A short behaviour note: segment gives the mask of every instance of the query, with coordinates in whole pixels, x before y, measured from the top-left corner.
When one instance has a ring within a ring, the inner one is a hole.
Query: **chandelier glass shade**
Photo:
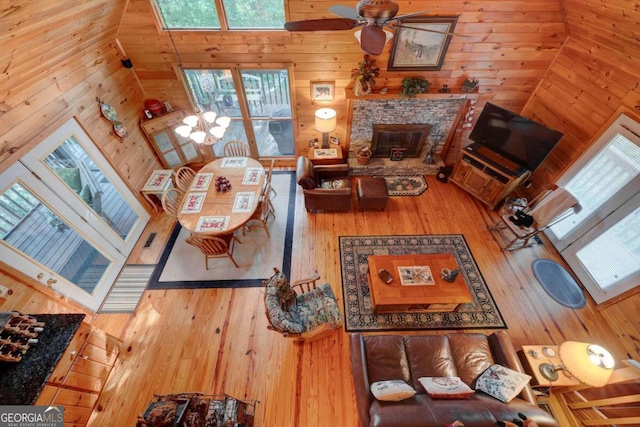
[[[225,116],[217,117],[216,113],[212,111],[204,111],[193,115],[187,116],[182,120],[184,124],[176,128],[175,132],[183,137],[188,138],[199,144],[212,145],[223,137],[226,130],[230,126],[231,119]]]

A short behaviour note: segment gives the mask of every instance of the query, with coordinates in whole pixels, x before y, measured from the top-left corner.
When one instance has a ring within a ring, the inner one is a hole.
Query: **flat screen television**
[[[546,127],[541,124],[521,116],[490,103],[486,103],[469,137],[473,141],[495,152],[525,168],[533,172],[546,157],[562,137],[562,133]]]

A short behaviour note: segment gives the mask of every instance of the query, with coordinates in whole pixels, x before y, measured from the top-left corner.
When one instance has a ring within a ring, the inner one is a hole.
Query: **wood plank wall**
[[[612,119],[622,112],[640,121],[640,46],[637,29],[640,22],[640,11],[635,3],[622,0],[564,0],[569,38],[537,89],[523,110],[523,115],[530,117],[564,133],[564,137],[550,155],[531,177],[534,191],[544,187],[558,178],[587,148]],[[617,330],[634,323],[637,331],[638,324],[630,314],[636,312],[640,306],[640,286],[598,307],[608,322]],[[638,340],[638,336],[622,333],[619,339],[631,345]]]
[[[398,1],[401,15],[428,9],[432,15],[459,16],[455,32],[469,37],[453,37],[441,70],[429,72],[386,72],[392,42],[388,43],[382,55],[375,58],[382,71],[375,88],[398,87],[404,77],[421,75],[431,81],[435,91],[445,84],[452,88],[460,87],[465,78],[478,78],[480,82],[477,115],[488,100],[515,111],[521,110],[557,54],[566,36],[561,3],[556,0],[516,1],[483,0],[471,2],[449,1]],[[344,142],[347,130],[347,105],[343,89],[351,83],[351,71],[364,57],[351,31],[305,33],[271,32],[187,32],[171,32],[182,63],[209,65],[219,63],[292,63],[294,67],[294,89],[298,150],[303,150],[307,141],[317,136],[314,126],[314,113],[317,108],[328,106],[338,110],[338,126],[336,133]],[[150,97],[169,101],[175,106],[188,107],[188,100],[171,66],[179,62],[168,34],[159,32],[149,0],[131,0],[123,18],[119,39],[125,51],[132,60],[145,92]],[[346,2],[288,0],[288,21],[327,18],[334,16],[327,10],[333,5]],[[311,102],[310,97],[310,81],[335,81],[337,97],[334,102]]]
[[[160,166],[153,152],[138,127],[138,122],[143,106],[144,97],[132,71],[123,67],[121,63],[122,56],[116,46],[116,33],[126,0],[96,0],[42,1],[17,0],[3,4],[12,6],[0,11],[0,103],[0,171],[4,170],[63,123],[75,116],[130,187],[135,190],[142,187],[151,170]],[[101,116],[97,97],[112,105],[130,133],[123,143],[114,134],[111,124]]]

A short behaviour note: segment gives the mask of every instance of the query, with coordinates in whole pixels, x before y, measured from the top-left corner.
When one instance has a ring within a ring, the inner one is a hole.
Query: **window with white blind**
[[[640,124],[626,115],[621,116],[609,127],[558,181],[558,185],[565,187],[577,198],[582,208],[580,212],[549,228],[546,233],[552,242],[597,303],[604,302],[637,286],[640,281]]]
[[[564,187],[578,199],[582,207],[580,212],[563,221],[551,227],[552,231],[558,239],[562,239],[578,227],[586,220],[596,214],[600,207],[613,197],[640,174],[640,146],[636,145],[629,139],[621,134],[616,134],[595,157],[590,160],[575,176],[570,179]]]

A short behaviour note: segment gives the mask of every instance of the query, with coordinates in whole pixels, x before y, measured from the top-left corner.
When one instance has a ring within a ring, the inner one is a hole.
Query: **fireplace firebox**
[[[390,157],[393,148],[398,148],[403,149],[403,157],[419,157],[427,139],[431,126],[424,124],[378,124],[374,126],[374,130],[371,147],[373,153],[373,157]]]

